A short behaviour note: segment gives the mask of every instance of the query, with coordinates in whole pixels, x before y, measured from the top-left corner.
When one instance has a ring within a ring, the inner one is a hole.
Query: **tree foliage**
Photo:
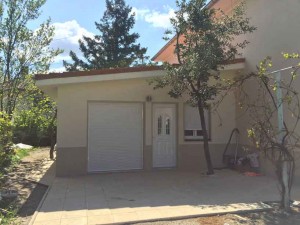
[[[23,92],[27,84],[26,76],[29,74],[46,72],[49,68],[50,63],[56,55],[57,55],[62,51],[51,49],[49,46],[54,34],[54,28],[50,24],[50,19],[40,25],[38,29],[34,30],[28,29],[28,24],[38,18],[40,14],[40,9],[45,2],[45,0],[2,0],[0,3],[0,111],[5,111],[11,118],[19,97]]]
[[[11,148],[12,144],[13,130],[13,125],[9,117],[6,113],[0,111],[0,172],[9,164],[11,159],[12,153],[13,153]]]
[[[46,0],[1,0],[0,3],[0,109],[2,122],[1,127],[9,134],[10,139],[22,130],[28,135],[31,132],[33,124],[39,126],[37,133],[44,133],[48,122],[44,117],[51,113],[50,109],[46,107],[46,98],[38,91],[33,82],[32,74],[39,73],[46,73],[54,57],[62,51],[58,49],[53,49],[49,47],[54,35],[54,27],[50,25],[50,19],[41,24],[37,29],[29,29],[30,25],[41,15],[41,7],[45,4]],[[6,162],[13,155],[10,147],[1,148],[1,153],[0,160]],[[30,94],[32,98],[40,100],[36,105],[31,104],[28,97]],[[5,121],[11,125],[9,127],[3,128]],[[32,126],[25,126],[25,120],[29,123],[29,119]],[[29,91],[32,87],[34,87],[36,91]],[[16,108],[21,111],[16,112]],[[37,106],[40,106],[39,111]]]
[[[142,47],[136,43],[139,37],[139,34],[130,32],[135,23],[134,15],[132,12],[132,8],[125,4],[125,0],[106,0],[106,10],[100,22],[95,22],[96,27],[100,34],[96,35],[92,38],[83,36],[83,40],[79,40],[80,51],[83,53],[84,59],[79,58],[72,50],[70,53],[73,63],[69,63],[64,60],[64,65],[67,71],[86,70],[119,67],[127,67],[136,64],[144,63],[148,59],[145,55],[147,49]]]
[[[26,88],[26,91],[20,99],[22,103],[18,105],[13,117],[14,117],[14,141],[28,144],[36,146],[47,145],[51,145],[51,140],[56,133],[56,103],[52,101],[49,97],[44,95],[35,85],[32,81]]]
[[[236,58],[239,54],[239,49],[245,48],[249,41],[243,40],[237,42],[236,38],[247,33],[255,31],[255,27],[251,26],[249,19],[244,17],[243,5],[236,7],[230,15],[226,15],[223,11],[206,7],[206,0],[176,0],[178,9],[175,13],[175,18],[171,19],[173,30],[165,32],[166,34],[175,33],[176,42],[175,53],[179,64],[175,66],[165,62],[166,74],[163,78],[157,78],[154,82],[154,88],[159,88],[170,87],[169,95],[174,98],[187,97],[189,102],[198,107],[200,119],[202,127],[204,142],[204,150],[207,164],[208,174],[213,174],[213,168],[210,157],[208,142],[207,124],[205,122],[204,113],[204,109],[209,107],[209,103],[218,95],[222,88],[222,84],[220,72],[225,63]]]

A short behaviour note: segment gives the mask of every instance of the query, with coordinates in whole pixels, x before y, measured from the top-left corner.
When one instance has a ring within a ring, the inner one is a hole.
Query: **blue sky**
[[[62,59],[68,60],[69,51],[72,50],[79,54],[80,54],[78,47],[78,39],[82,37],[82,35],[91,36],[99,33],[94,24],[95,21],[99,21],[105,10],[105,0],[48,0],[42,8],[42,13],[38,20],[32,25],[36,26],[51,16],[52,22],[56,29],[56,33],[51,47],[58,47],[64,50],[64,53],[56,58],[52,66],[53,71],[63,71]],[[166,43],[162,38],[165,30],[170,26],[169,19],[174,13],[175,5],[175,0],[126,0],[126,3],[131,6],[136,14],[136,23],[133,31],[139,33],[140,37],[139,41],[143,47],[147,47],[148,49],[147,55],[151,57]]]

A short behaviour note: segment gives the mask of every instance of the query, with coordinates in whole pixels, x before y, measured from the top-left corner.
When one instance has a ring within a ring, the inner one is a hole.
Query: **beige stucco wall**
[[[143,102],[145,105],[145,117],[146,121],[145,125],[146,135],[146,145],[152,145],[152,135],[151,131],[152,123],[152,104],[157,103],[174,103],[178,104],[178,116],[179,144],[185,144],[183,136],[183,102],[169,97],[166,90],[161,90],[163,89],[153,91],[153,89],[145,80],[137,79],[132,80],[116,81],[108,81],[104,82],[72,85],[63,86],[58,88],[58,147],[85,147],[87,144],[87,107],[88,101],[103,101],[126,102]],[[221,127],[219,117],[213,113],[212,118],[212,139],[211,143],[225,143],[227,140],[225,133],[232,130],[235,126],[235,102],[234,97],[231,93],[224,101],[219,110],[223,118]],[[152,96],[152,103],[145,103],[146,97],[148,95]]]
[[[177,107],[177,131],[178,140],[177,145],[178,155],[178,168],[185,170],[195,169],[205,169],[205,161],[203,155],[202,142],[190,142],[184,140],[184,101],[174,99],[169,97],[166,89],[154,90],[148,83],[146,79],[132,79],[130,80],[108,81],[80,84],[64,85],[58,87],[57,101],[58,107],[58,132],[57,136],[58,156],[58,175],[81,174],[86,173],[87,163],[87,124],[88,118],[87,107],[89,101],[133,102],[142,102],[144,106],[144,169],[148,170],[152,169],[152,108],[154,103],[174,103]],[[219,115],[212,113],[211,120],[211,140],[210,144],[213,158],[216,166],[221,167],[221,156],[230,134],[231,130],[236,127],[235,114],[235,98],[233,94],[229,94],[224,100],[218,111]],[[146,96],[152,96],[152,102],[146,102]],[[72,169],[75,164],[76,168]]]
[[[262,59],[268,56],[272,57],[274,67],[271,70],[276,70],[297,64],[300,60],[294,61],[285,61],[282,56],[282,52],[299,52],[300,44],[299,35],[300,37],[300,24],[298,18],[300,18],[300,1],[296,0],[271,0],[246,0],[246,11],[247,17],[250,17],[250,22],[258,28],[253,34],[248,34],[245,38],[251,43],[242,52],[244,57],[246,58],[246,71],[256,71],[256,67]],[[250,126],[248,117],[244,115],[244,111],[237,108],[237,123],[239,128],[242,132],[242,143],[249,144],[246,131]],[[257,86],[255,83],[249,82],[244,87],[248,94],[255,96]],[[300,181],[300,164],[299,153],[296,153],[296,180]],[[286,110],[284,111],[285,121],[289,124],[293,124],[294,119],[291,114]],[[266,163],[262,165],[264,173],[272,174],[272,168],[270,163]],[[300,80],[298,76],[294,86],[299,93],[300,91]],[[287,77],[290,76],[289,72],[282,72],[283,77]],[[230,2],[230,0],[221,0],[224,4]],[[298,126],[297,133],[300,134],[300,126]]]
[[[271,5],[269,0],[246,0],[246,16],[250,18],[251,23],[258,28],[255,32],[238,39],[246,39],[251,43],[244,49],[241,52],[246,59],[246,72],[256,71],[257,66],[261,60],[268,56],[272,57],[274,67],[272,69],[274,70],[284,68],[293,65],[293,62],[287,62],[283,59],[282,54],[284,52],[298,52],[299,50],[300,22],[296,19],[300,17],[300,1],[290,0],[280,1],[282,0],[272,0]],[[238,119],[238,125],[244,133],[248,125],[248,118],[239,116],[243,111],[237,111]],[[255,89],[258,85],[249,82],[245,87],[249,94],[256,94]],[[229,4],[233,4],[234,0],[220,0],[224,5]],[[300,78],[296,82],[295,86],[300,90]],[[244,136],[244,140],[246,143],[245,134]],[[290,117],[290,114],[285,116]],[[287,75],[289,73],[282,73]]]

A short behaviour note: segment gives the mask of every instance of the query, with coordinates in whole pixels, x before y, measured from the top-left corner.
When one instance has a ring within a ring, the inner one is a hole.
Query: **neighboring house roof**
[[[176,42],[176,35],[171,39],[153,56],[151,60],[157,62],[164,62],[175,63],[176,65],[177,59],[177,58],[174,53]],[[222,8],[225,6],[230,8],[235,5],[239,3],[239,1],[237,0],[232,0],[229,5],[228,1],[224,3],[220,2],[223,0],[212,0],[207,3],[206,7],[209,8],[219,7]],[[223,5],[224,6],[217,5],[217,3],[222,3]],[[225,9],[221,9],[224,11],[228,11],[228,9],[224,10]]]
[[[175,46],[175,43],[174,43],[176,40],[176,36],[175,36],[169,40],[163,47],[164,48],[162,48],[150,59],[153,61],[157,62],[159,61],[158,58],[163,52],[165,52],[166,49],[170,47],[170,45],[174,44]]]
[[[176,35],[168,41],[163,47],[164,48],[162,48],[153,56],[151,60],[157,62],[161,60],[158,57],[168,48],[176,41]],[[206,7],[211,8],[215,3],[219,1],[220,0],[212,0],[207,3]]]
[[[212,0],[208,2],[206,6],[206,7],[210,8],[214,6],[218,1],[221,1],[219,0]]]

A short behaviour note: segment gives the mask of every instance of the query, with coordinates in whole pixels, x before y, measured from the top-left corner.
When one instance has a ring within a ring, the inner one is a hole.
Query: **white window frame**
[[[202,131],[200,119],[198,109],[197,107],[193,107],[190,105],[186,103],[185,105],[184,103],[184,140],[187,141],[203,141],[203,135],[197,135],[197,133]],[[211,114],[210,109],[205,109],[206,122],[206,126],[208,135],[208,139],[211,140]],[[195,109],[195,112],[187,111],[189,109],[186,107],[190,107]],[[191,135],[187,135],[185,134],[189,131],[194,133]],[[195,122],[191,122],[191,118],[195,118]]]

